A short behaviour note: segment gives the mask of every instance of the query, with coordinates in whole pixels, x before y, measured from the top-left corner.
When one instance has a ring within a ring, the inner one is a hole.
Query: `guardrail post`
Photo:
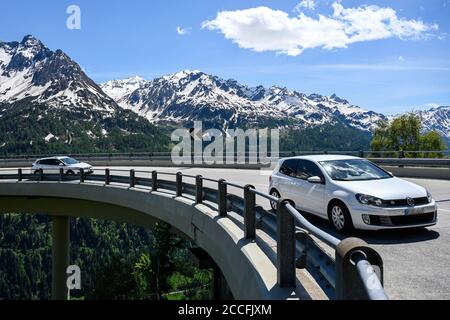
[[[222,216],[226,216],[227,214],[227,187],[226,180],[221,178],[218,182],[218,203],[219,215]]]
[[[59,180],[60,182],[64,181],[64,170],[65,169],[61,168],[59,170]]]
[[[358,153],[358,155],[360,158],[364,158],[364,151],[360,150]]]
[[[203,180],[201,175],[197,175],[196,178],[196,204],[201,204],[203,199]]]
[[[283,288],[292,288],[296,286],[295,248],[295,220],[286,207],[290,202],[289,200],[283,200],[279,205],[279,210],[277,216],[277,281],[279,286]]]
[[[152,171],[152,191],[156,191],[158,187],[157,175],[157,171],[153,170],[155,171]]]
[[[84,169],[80,168],[79,172],[80,174],[80,183],[83,183],[85,178],[84,171]]]
[[[106,168],[105,171],[105,184],[108,185],[110,184],[110,169]]]
[[[130,187],[135,187],[135,171],[136,170],[132,169],[130,171],[129,183]]]
[[[371,289],[384,294],[383,287],[379,288],[374,287],[378,282],[378,280],[372,277],[378,277],[380,283],[383,285],[383,264],[382,259],[379,254],[364,241],[358,238],[346,238],[340,242],[336,248],[335,264],[336,272],[336,299],[341,300],[351,300],[362,299],[367,300],[369,297],[367,289]],[[356,263],[354,260],[355,254],[362,253],[375,272],[375,274],[368,275],[367,279],[369,283],[364,283],[359,275]]]
[[[251,185],[246,185],[244,188],[244,215],[245,237],[247,239],[255,239],[256,233],[256,217],[255,198],[255,194],[250,190],[255,188]]]
[[[20,167],[18,170],[18,180],[19,182],[23,180],[22,174],[22,170]]]
[[[177,197],[182,195],[182,174],[181,172],[177,172],[176,175],[176,195]]]
[[[43,181],[43,170],[41,167],[39,170],[39,181]]]

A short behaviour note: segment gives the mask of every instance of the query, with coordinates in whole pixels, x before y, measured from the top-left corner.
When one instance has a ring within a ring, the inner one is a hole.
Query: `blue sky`
[[[61,49],[78,62],[93,79],[99,82],[136,75],[149,79],[184,69],[195,69],[226,78],[233,78],[247,85],[279,85],[306,93],[336,94],[364,108],[390,114],[426,108],[432,105],[450,105],[450,0],[343,1],[325,0],[268,1],[250,0],[184,0],[144,1],[92,0],[52,1],[2,0],[0,16],[0,41],[17,41],[27,34],[32,34],[39,38],[51,49]],[[81,30],[70,30],[66,27],[67,7],[73,4],[81,8]]]

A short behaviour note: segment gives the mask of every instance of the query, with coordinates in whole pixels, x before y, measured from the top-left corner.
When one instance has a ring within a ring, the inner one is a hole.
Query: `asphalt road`
[[[379,251],[384,261],[385,270],[384,275],[385,289],[391,299],[450,299],[450,181],[406,178],[410,181],[426,187],[438,202],[438,222],[435,226],[420,230],[388,230],[373,232],[363,231],[356,231],[353,235],[363,239]],[[175,172],[180,171],[184,173],[193,175],[200,174],[205,177],[217,179],[223,178],[231,182],[244,185],[249,183],[255,186],[258,190],[267,191],[268,185],[268,173],[255,170],[221,169],[197,168],[161,168],[147,167],[136,170],[156,170],[164,172]],[[334,232],[327,222],[313,216],[307,216],[310,222],[342,239],[342,236]],[[269,207],[268,200],[258,199],[259,203],[267,208]],[[229,192],[240,194],[243,191],[229,187]]]

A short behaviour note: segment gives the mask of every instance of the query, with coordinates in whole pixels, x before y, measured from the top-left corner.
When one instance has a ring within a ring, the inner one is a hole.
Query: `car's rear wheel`
[[[329,205],[328,214],[329,219],[332,225],[336,231],[343,233],[353,230],[353,225],[349,210],[345,204],[339,201],[334,201]]]
[[[276,212],[277,212],[278,203],[274,201],[270,201],[270,205],[273,211]],[[272,196],[278,198],[280,198],[280,195],[278,191],[274,189],[270,192],[271,197]]]

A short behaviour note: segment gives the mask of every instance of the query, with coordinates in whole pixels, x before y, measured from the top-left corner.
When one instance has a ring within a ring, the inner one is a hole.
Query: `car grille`
[[[405,199],[397,199],[395,200],[384,200],[384,206],[389,207],[395,207],[404,206],[408,206],[407,200]],[[428,198],[426,197],[420,197],[418,198],[414,198],[414,203],[415,206],[420,205],[424,205],[429,203]]]
[[[370,215],[370,224],[380,226],[403,226],[421,224],[430,223],[435,220],[435,212],[430,212],[428,213],[411,215],[397,216],[382,216]]]

